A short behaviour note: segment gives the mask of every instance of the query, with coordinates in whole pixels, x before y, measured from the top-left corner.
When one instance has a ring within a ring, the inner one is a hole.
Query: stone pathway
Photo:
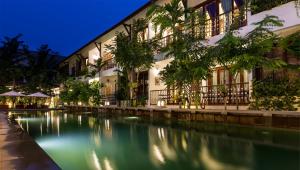
[[[26,132],[22,132],[16,129],[19,127],[17,125],[9,124],[8,122],[6,113],[0,111],[0,170],[34,170],[38,169],[49,170],[56,170],[60,169],[55,163],[39,146]]]

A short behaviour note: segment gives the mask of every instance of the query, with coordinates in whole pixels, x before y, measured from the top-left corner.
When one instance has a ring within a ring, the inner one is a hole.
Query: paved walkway
[[[7,116],[4,112],[0,112],[0,170],[15,170],[13,169],[22,170],[34,170],[39,169],[48,170],[55,170],[60,169],[52,160],[36,143],[29,135],[25,132],[21,134],[21,132],[17,130],[17,126],[8,123]]]

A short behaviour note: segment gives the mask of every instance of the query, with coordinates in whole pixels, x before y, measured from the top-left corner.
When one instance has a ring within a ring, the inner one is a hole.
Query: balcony
[[[224,98],[227,97],[227,104],[230,105],[235,105],[238,101],[239,105],[245,105],[249,104],[249,84],[247,81],[246,83],[242,83],[222,85],[202,86],[199,90],[199,91],[201,95],[201,103],[207,105],[223,105],[224,103]],[[150,91],[150,104],[152,105],[156,105],[159,100],[163,100],[165,101],[167,105],[177,105],[179,104],[179,100],[178,91],[173,89],[166,89],[164,90],[154,90]],[[195,95],[195,91],[194,91],[192,95]],[[195,101],[191,101],[193,105]]]
[[[112,68],[115,68],[117,66],[113,58],[111,58],[103,61],[106,63],[102,69],[102,71],[108,70]]]
[[[186,30],[184,31],[191,33],[195,36],[199,38],[206,39],[208,39],[214,36],[225,33],[226,32],[230,30],[228,29],[237,29],[247,25],[247,12],[246,8],[241,8],[239,9],[237,8],[227,13],[223,13],[219,15],[214,19],[205,19],[196,23],[193,27]],[[161,49],[156,52],[157,55],[171,43],[173,42],[173,35],[171,34],[156,40]],[[158,61],[162,60],[167,59],[166,57],[159,57]]]

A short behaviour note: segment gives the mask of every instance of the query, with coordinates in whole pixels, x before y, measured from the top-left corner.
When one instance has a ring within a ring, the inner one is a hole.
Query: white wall
[[[156,77],[160,77],[159,75],[160,71],[162,71],[164,67],[166,67],[170,62],[170,61],[174,60],[172,59],[167,59],[165,60],[161,60],[163,61],[154,62],[156,63],[152,65],[154,66],[149,70],[149,95],[151,90],[162,90],[166,88],[165,84],[161,81],[160,80],[160,85],[155,85],[155,79]]]

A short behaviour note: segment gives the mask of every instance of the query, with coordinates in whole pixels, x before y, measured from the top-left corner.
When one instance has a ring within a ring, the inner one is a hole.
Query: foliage
[[[0,61],[1,65],[0,70],[0,85],[5,86],[11,86],[15,89],[21,90],[29,93],[38,91],[42,91],[49,94],[50,92],[50,88],[59,83],[58,80],[59,75],[57,70],[58,70],[59,57],[58,53],[54,52],[46,45],[42,45],[36,52],[30,51],[27,45],[20,39],[22,35],[18,35],[11,38],[5,36],[0,47]]]
[[[60,97],[63,102],[67,102],[68,104],[72,103],[76,105],[80,102],[86,105],[89,105],[89,102],[97,106],[100,105],[101,99],[101,95],[99,90],[102,86],[102,84],[97,81],[95,81],[90,84],[81,81],[69,79],[65,83],[63,91],[60,93]]]
[[[206,79],[210,74],[210,69],[213,64],[213,60],[208,56],[208,47],[202,44],[203,37],[198,37],[194,35],[192,31],[184,31],[184,29],[189,30],[194,22],[195,14],[193,10],[189,8],[184,8],[183,4],[181,0],[172,0],[171,3],[165,4],[162,6],[157,5],[153,5],[149,10],[147,14],[154,24],[155,28],[160,28],[160,36],[166,31],[171,29],[172,35],[172,42],[168,44],[164,50],[166,51],[166,55],[174,57],[174,59],[164,69],[160,74],[163,80],[167,86],[174,86],[179,91],[179,100],[181,100],[180,98],[186,98],[191,102],[194,91],[192,85],[201,86],[202,79]],[[201,89],[200,88],[196,88],[196,91]],[[183,91],[185,96],[180,93]],[[188,12],[191,15],[187,15]],[[200,94],[198,91],[198,95]]]
[[[98,77],[100,81],[101,74],[100,76],[100,71],[101,71],[103,67],[107,65],[107,62],[103,61],[102,58],[98,58],[97,60],[94,60],[94,65],[93,63],[89,63],[88,66],[90,68],[85,68],[87,69],[86,72],[85,77],[95,77],[97,73],[99,73],[99,77]]]
[[[251,4],[251,8],[252,14],[254,14],[267,10],[269,10],[277,6],[284,4],[288,2],[292,1],[294,0],[250,0]]]
[[[268,110],[281,110],[292,111],[296,110],[295,105],[300,102],[296,100],[298,96],[299,99],[300,95],[300,81],[299,79],[293,80],[286,78],[275,80],[271,77],[270,77],[263,80],[254,82],[253,87],[253,95],[254,100],[251,104],[251,109],[255,109],[257,110],[261,109]]]
[[[281,47],[285,50],[287,50],[287,52],[295,56],[300,59],[300,31],[297,32],[292,34],[286,37],[281,39],[280,43],[280,47]]]
[[[93,105],[98,106],[101,104],[102,96],[99,89],[100,89],[104,86],[102,84],[97,81],[92,82],[89,86],[90,92],[91,97],[90,95],[90,99]]]
[[[229,70],[233,76],[233,81],[237,80],[238,73],[244,70],[250,70],[254,69],[258,67],[265,67],[273,70],[281,68],[287,64],[285,62],[279,59],[268,57],[267,56],[273,49],[275,44],[280,40],[271,30],[270,32],[270,27],[277,27],[282,26],[282,22],[275,16],[266,16],[263,20],[256,23],[254,22],[255,28],[244,36],[239,36],[239,32],[231,30],[226,33],[223,38],[218,41],[216,45],[209,53],[214,57],[216,62],[222,66],[225,70]],[[224,86],[224,103],[225,109],[227,108],[226,104],[227,96],[226,97],[227,91],[226,86]],[[226,73],[224,70],[223,78],[223,82],[226,84],[231,82],[226,82]],[[238,87],[234,87],[237,92]],[[237,110],[238,108],[238,102],[237,104]]]
[[[35,54],[27,50],[25,52],[27,59],[27,65],[25,66],[26,70],[26,74],[25,78],[27,83],[26,84],[26,91],[29,92],[42,91],[50,93],[52,86],[58,84],[56,77],[58,73],[57,69],[59,61],[58,54],[50,49],[49,49],[48,45],[42,45]]]
[[[118,101],[125,100],[129,100],[129,87],[128,82],[129,84],[127,73],[123,71],[118,70],[118,82],[117,80],[118,85],[117,86],[118,88],[116,92],[116,98]]]
[[[23,50],[27,48],[24,44],[24,42],[20,40],[21,35],[20,34],[12,38],[6,37],[5,36],[3,42],[2,40],[2,45],[0,48],[0,64],[1,62],[0,73],[1,77],[0,78],[0,84],[3,85],[12,85],[14,89],[15,88],[18,80],[22,79],[23,75],[22,72],[23,74],[24,59]]]
[[[146,26],[146,20],[142,19],[138,19],[133,22],[131,31],[130,36],[123,32],[116,33],[116,37],[112,45],[107,46],[107,48],[114,56],[114,58],[121,70],[125,71],[127,76],[130,83],[128,84],[130,88],[130,97],[133,98],[133,87],[138,86],[138,79],[139,73],[143,70],[149,69],[154,61],[153,57],[154,55],[152,47],[153,47],[150,41],[144,41],[138,34],[144,30]],[[137,72],[137,77],[136,75]]]

